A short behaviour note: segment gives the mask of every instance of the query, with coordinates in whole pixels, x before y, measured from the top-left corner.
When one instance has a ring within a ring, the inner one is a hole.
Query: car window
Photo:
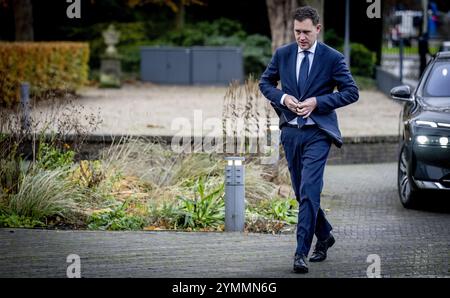
[[[425,90],[425,96],[432,96],[445,97],[450,96],[450,61],[446,61],[444,62],[437,62],[433,67],[426,83]]]

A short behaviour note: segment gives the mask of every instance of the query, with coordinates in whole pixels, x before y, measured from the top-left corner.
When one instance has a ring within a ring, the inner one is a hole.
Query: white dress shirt
[[[296,65],[296,78],[298,82],[298,76],[301,63],[304,57],[304,55],[303,50],[299,47],[298,46],[298,51]],[[315,50],[317,45],[317,40],[316,40],[312,47],[306,51],[309,51],[308,57],[309,59],[309,70],[310,72],[313,63]],[[306,120],[305,126],[306,125],[314,125],[315,123],[309,116]],[[288,123],[291,123],[289,124],[297,125],[297,117],[296,117]],[[284,100],[287,94],[284,94],[279,102],[283,105],[284,105]]]

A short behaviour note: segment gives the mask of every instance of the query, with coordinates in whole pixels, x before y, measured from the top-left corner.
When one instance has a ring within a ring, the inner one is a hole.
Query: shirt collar
[[[313,56],[314,54],[316,49],[317,43],[317,39],[311,48],[306,51],[309,51]],[[304,51],[305,50],[302,50],[298,45],[298,53],[300,53]]]

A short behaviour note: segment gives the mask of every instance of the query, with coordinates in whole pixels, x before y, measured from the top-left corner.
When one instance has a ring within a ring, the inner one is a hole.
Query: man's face
[[[321,24],[313,25],[312,19],[306,19],[303,21],[294,20],[294,32],[297,43],[302,50],[307,50],[311,48],[315,41],[316,41],[321,28]]]

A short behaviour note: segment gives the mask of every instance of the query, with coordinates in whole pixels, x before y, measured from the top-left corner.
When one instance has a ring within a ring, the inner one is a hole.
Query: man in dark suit
[[[297,230],[297,247],[294,259],[294,272],[301,273],[309,272],[306,260],[315,233],[317,242],[309,262],[319,262],[325,260],[328,248],[336,242],[331,232],[332,228],[320,206],[320,195],[322,190],[324,168],[332,142],[338,147],[343,146],[335,109],[356,102],[359,96],[358,90],[342,54],[317,40],[321,28],[318,12],[313,8],[308,6],[298,8],[294,14],[294,33],[296,41],[277,49],[260,80],[259,86],[261,91],[270,102],[280,118],[281,140],[288,164],[292,184],[299,206]],[[281,80],[281,90],[276,87]],[[337,92],[333,91],[337,86]]]

